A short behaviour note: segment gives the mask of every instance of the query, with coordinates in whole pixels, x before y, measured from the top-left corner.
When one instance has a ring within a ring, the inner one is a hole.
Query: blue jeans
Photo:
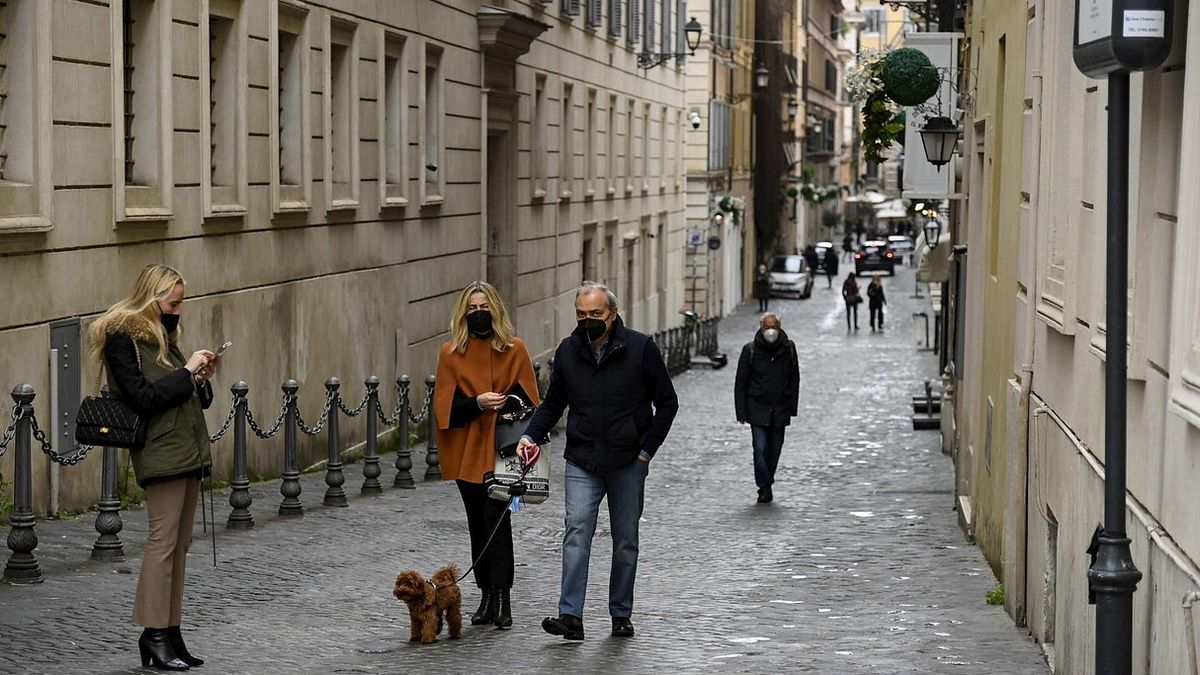
[[[609,612],[613,618],[630,618],[632,613],[633,594],[638,558],[638,528],[644,502],[644,484],[649,471],[649,463],[639,459],[624,468],[605,474],[591,473],[568,461],[565,466],[565,529],[563,541],[562,573],[559,615],[572,615],[582,618],[587,585],[591,547],[596,527],[600,501],[607,495],[613,547],[609,589]]]
[[[754,468],[756,485],[760,489],[770,487],[773,483],[776,470],[781,453],[786,427],[782,425],[777,424],[768,426],[751,426],[754,458]]]

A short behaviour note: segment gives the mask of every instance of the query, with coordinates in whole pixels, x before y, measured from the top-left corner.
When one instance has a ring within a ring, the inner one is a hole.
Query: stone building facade
[[[1095,612],[1088,602],[1088,544],[1103,515],[1104,436],[1106,163],[1107,81],[1084,78],[1072,60],[1074,6],[1049,0],[969,4],[965,58],[966,87],[961,188],[966,197],[956,218],[955,243],[967,248],[955,258],[965,283],[953,284],[958,317],[949,346],[950,438],[946,439],[956,463],[958,504],[964,522],[1004,584],[1007,610],[1043,644],[1058,673],[1093,673]],[[1197,271],[1200,166],[1191,150],[1200,142],[1194,122],[1200,118],[1200,74],[1184,65],[1200,60],[1200,14],[1181,0],[1174,3],[1173,50],[1163,66],[1131,77],[1129,296],[1127,529],[1135,563],[1144,576],[1134,597],[1133,664],[1135,673],[1184,673],[1196,669],[1195,594],[1200,588],[1200,530],[1194,513],[1200,444],[1200,278]]]
[[[605,280],[617,293],[627,323],[648,333],[675,324],[684,298],[685,59],[639,70],[637,55],[681,50],[686,3],[679,0],[496,0],[492,7],[473,0],[332,1],[240,0],[8,0],[0,12],[4,134],[0,143],[0,283],[8,300],[0,305],[0,372],[5,383],[35,385],[39,418],[48,419],[52,378],[66,394],[89,391],[96,369],[89,363],[69,381],[51,377],[50,340],[80,330],[126,291],[143,265],[160,261],[177,267],[188,280],[184,346],[195,349],[233,341],[215,384],[224,390],[238,378],[250,383],[251,410],[263,418],[278,409],[282,379],[300,381],[302,411],[320,407],[326,377],[340,377],[347,398],[358,399],[364,377],[409,374],[418,382],[432,370],[456,294],[471,281],[485,278],[499,285],[534,356],[542,359],[573,326],[573,290],[583,278]],[[38,457],[34,476],[36,509],[83,507],[95,501],[99,461],[64,470],[52,496],[47,462]],[[278,467],[277,447],[251,443],[251,473],[272,476]],[[302,448],[302,464],[316,462],[324,452],[316,443]],[[218,474],[229,470],[229,448],[217,446]],[[10,471],[11,455],[0,461],[0,472]],[[217,404],[211,423],[228,408]],[[345,429],[348,442],[362,434]]]

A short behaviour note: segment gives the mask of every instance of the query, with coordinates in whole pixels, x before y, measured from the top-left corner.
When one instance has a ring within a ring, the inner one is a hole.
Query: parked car
[[[814,282],[813,275],[801,255],[779,255],[774,258],[769,273],[771,296],[793,296],[801,299],[810,297]]]
[[[865,242],[859,251],[855,253],[855,272],[859,275],[868,271],[882,271],[890,275],[895,275],[895,253],[890,249],[888,242],[880,240],[871,240]]]
[[[894,253],[896,258],[902,263],[913,254],[915,248],[913,240],[909,237],[905,235],[892,235],[887,237],[887,242],[890,248]]]

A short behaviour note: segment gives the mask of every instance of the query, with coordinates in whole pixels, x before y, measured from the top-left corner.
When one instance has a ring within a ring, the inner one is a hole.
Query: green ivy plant
[[[884,154],[895,142],[902,142],[905,127],[903,113],[897,111],[885,97],[875,94],[867,99],[863,107],[863,129],[861,137],[865,159],[872,163],[882,163],[885,159]]]

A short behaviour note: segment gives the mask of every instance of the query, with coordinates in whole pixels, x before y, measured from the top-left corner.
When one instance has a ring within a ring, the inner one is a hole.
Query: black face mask
[[[491,312],[487,310],[478,310],[467,314],[466,319],[468,329],[471,335],[478,338],[486,338],[491,337],[493,330],[493,318]]]
[[[163,313],[159,316],[161,321],[168,334],[173,333],[178,327],[180,320],[180,315],[174,314]]]
[[[605,321],[597,318],[586,318],[578,321],[578,325],[582,330],[586,339],[590,342],[595,342],[603,337],[607,331],[608,327]]]

